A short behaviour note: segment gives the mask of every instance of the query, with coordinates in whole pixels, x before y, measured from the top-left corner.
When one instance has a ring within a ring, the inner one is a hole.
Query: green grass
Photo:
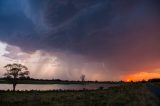
[[[150,92],[148,90],[144,85],[140,84],[128,84],[126,85],[121,86],[117,87],[113,87],[105,90],[92,90],[72,91],[25,91],[10,92],[4,91],[0,91],[0,106],[158,106],[159,102],[159,99]]]

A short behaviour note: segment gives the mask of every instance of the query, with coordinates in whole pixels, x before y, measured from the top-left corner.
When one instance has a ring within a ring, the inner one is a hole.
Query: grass
[[[144,85],[140,84],[129,84],[121,86],[117,87],[112,87],[108,89],[104,90],[91,90],[71,91],[18,91],[14,92],[6,91],[0,91],[0,106],[158,106],[159,104],[159,98],[158,98],[151,93]]]
[[[160,88],[160,82],[153,82],[155,83],[151,83],[154,85],[159,88]]]

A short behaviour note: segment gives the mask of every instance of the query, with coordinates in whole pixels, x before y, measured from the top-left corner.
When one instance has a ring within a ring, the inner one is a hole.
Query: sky
[[[34,78],[49,79],[80,80],[80,75],[85,74],[86,76],[86,80],[105,80],[116,81],[123,80],[125,81],[134,80],[134,81],[153,78],[160,78],[160,13],[159,0],[0,0],[0,76],[2,77],[5,72],[3,66],[9,63],[20,63],[25,65],[29,68],[30,76]]]

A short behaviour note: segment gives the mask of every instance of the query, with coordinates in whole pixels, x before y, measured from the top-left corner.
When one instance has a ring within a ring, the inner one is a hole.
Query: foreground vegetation
[[[93,90],[70,91],[23,91],[18,91],[14,92],[8,91],[0,91],[0,105],[3,106],[158,106],[159,104],[159,98],[158,98],[154,95],[142,84],[127,84],[125,85],[116,87],[112,87],[108,89],[104,90],[103,89]]]

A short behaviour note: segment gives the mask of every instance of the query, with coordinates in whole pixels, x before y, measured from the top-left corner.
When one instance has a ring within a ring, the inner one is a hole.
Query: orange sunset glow
[[[160,0],[0,0],[0,106],[57,106],[61,105],[72,106],[155,106],[160,106]]]
[[[137,81],[146,80],[154,78],[160,78],[160,71],[158,68],[158,70],[151,72],[147,72],[143,71],[131,74],[126,75],[123,79],[123,80],[128,82],[133,81]]]
[[[80,80],[80,75],[85,74],[87,80],[96,81],[94,80],[103,81],[119,81],[124,80],[130,82],[130,81],[147,80],[151,78],[160,78],[160,40],[160,25],[159,16],[160,16],[158,0],[136,0],[138,1],[132,0],[0,0],[0,71],[0,77],[3,77],[5,71],[3,67],[7,64],[18,63],[27,66],[30,72],[30,77],[40,79],[50,79],[73,80]]]

